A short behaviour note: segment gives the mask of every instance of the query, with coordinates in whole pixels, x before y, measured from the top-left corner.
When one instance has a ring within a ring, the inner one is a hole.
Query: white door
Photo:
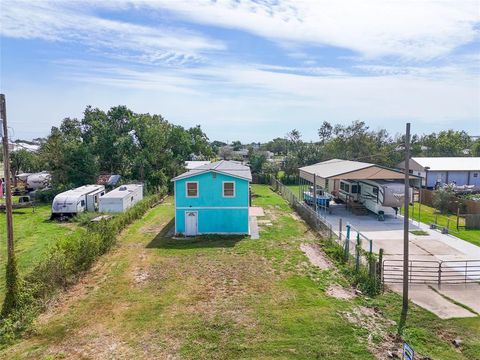
[[[197,223],[198,213],[194,211],[187,211],[185,214],[185,220],[186,224],[185,229],[185,235],[188,236],[193,236],[197,235]]]

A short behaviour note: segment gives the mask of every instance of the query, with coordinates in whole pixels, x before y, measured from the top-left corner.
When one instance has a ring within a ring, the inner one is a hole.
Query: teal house
[[[192,236],[204,234],[249,234],[249,218],[250,184],[252,179],[250,168],[235,162],[222,160],[217,162],[203,165],[186,172],[173,179],[175,200],[175,233],[187,236]]]

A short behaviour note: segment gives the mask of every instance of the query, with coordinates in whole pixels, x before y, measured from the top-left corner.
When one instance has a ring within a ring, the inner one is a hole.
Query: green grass
[[[95,269],[40,319],[25,339],[0,352],[0,358],[16,359],[75,358],[148,358],[225,359],[247,358],[268,359],[375,359],[368,349],[382,341],[375,335],[372,345],[368,345],[369,330],[360,324],[353,325],[343,316],[360,306],[375,307],[388,318],[398,320],[401,300],[397,294],[387,293],[375,299],[362,298],[342,300],[328,296],[325,291],[331,284],[347,284],[340,271],[322,271],[310,264],[298,247],[303,243],[314,243],[320,240],[300,221],[296,220],[286,202],[266,186],[253,185],[253,205],[263,207],[266,213],[265,219],[271,226],[261,224],[259,241],[245,237],[204,236],[177,240],[165,237],[173,222],[172,198],[147,213],[144,217],[127,228],[119,237],[117,247],[100,259]],[[406,331],[406,338],[418,353],[436,359],[477,359],[480,353],[479,318],[443,321],[426,311],[412,305]],[[459,335],[465,342],[460,351],[455,350],[448,340]],[[379,317],[374,319],[375,324],[384,321]],[[388,330],[395,331],[393,323]]]
[[[35,212],[30,208],[14,210],[13,215],[15,250],[20,274],[28,272],[33,266],[47,251],[50,247],[54,246],[57,241],[68,234],[77,231],[83,231],[75,225],[68,223],[60,223],[49,220],[51,209],[50,205],[41,205],[35,207]],[[6,224],[5,213],[0,213],[0,301],[3,301],[5,285],[6,245]]]
[[[426,224],[436,223],[442,227],[448,227],[451,234],[476,245],[480,247],[480,230],[467,230],[463,228],[456,229],[457,216],[453,214],[446,215],[437,213],[435,209],[431,207],[422,204],[420,208],[418,203],[409,206],[410,217],[416,221],[420,221]],[[464,226],[464,219],[461,218],[459,224]]]

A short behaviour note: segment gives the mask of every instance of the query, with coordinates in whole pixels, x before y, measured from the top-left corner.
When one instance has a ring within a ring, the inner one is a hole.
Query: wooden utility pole
[[[0,94],[0,119],[2,124],[4,175],[4,189],[6,210],[7,236],[7,257],[6,280],[6,294],[2,311],[2,315],[6,314],[16,306],[17,302],[17,287],[18,287],[16,262],[15,258],[13,229],[12,206],[12,197],[10,175],[10,160],[9,153],[8,130],[6,110],[6,100],[4,94]]]
[[[410,123],[406,123],[405,146],[405,174],[404,207],[404,244],[403,251],[404,249],[403,260],[403,297],[401,319],[399,325],[399,331],[401,334],[406,321],[408,310],[408,299],[409,285],[408,281],[409,271],[409,206],[410,195],[409,174],[410,166],[409,168],[410,152]]]

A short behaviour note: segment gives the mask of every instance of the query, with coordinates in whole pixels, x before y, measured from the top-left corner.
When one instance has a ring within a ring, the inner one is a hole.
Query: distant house
[[[454,183],[458,186],[469,185],[480,187],[480,157],[412,157],[409,164],[410,172],[415,175],[423,177],[422,184],[428,188],[433,188],[437,185]],[[405,167],[405,162],[403,161],[396,166],[403,170]]]
[[[175,233],[190,236],[205,234],[249,234],[249,206],[251,174],[249,167],[230,161],[223,160],[214,163],[206,164],[186,172],[173,179],[175,198]]]

